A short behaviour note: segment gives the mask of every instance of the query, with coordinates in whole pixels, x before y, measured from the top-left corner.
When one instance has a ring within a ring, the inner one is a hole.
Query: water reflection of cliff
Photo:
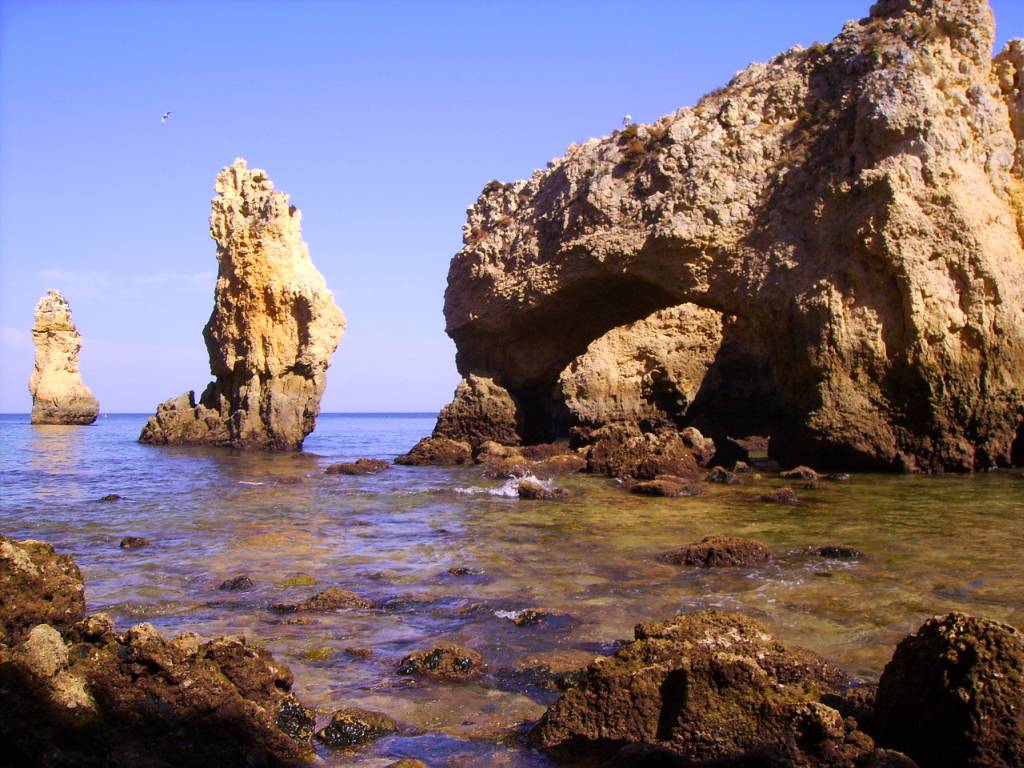
[[[32,425],[29,449],[29,467],[35,473],[40,475],[36,484],[36,496],[41,499],[52,499],[56,497],[71,501],[81,498],[83,490],[75,475],[79,473],[84,461],[86,430],[79,426],[51,425]],[[47,476],[60,475],[63,479],[58,483],[51,483],[46,481]]]

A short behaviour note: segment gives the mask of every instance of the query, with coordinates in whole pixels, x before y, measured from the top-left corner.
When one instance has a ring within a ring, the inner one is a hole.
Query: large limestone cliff
[[[211,235],[217,244],[218,273],[214,310],[203,332],[215,381],[209,384],[197,404],[192,391],[160,405],[143,430],[139,441],[151,443],[191,443],[297,451],[314,427],[331,357],[343,334],[346,323],[323,279],[312,263],[301,235],[301,214],[273,184],[262,169],[248,169],[244,160],[239,159],[218,174],[210,219]]]
[[[99,412],[99,403],[91,391],[82,381],[79,365],[79,354],[81,347],[81,337],[73,321],[69,304],[60,292],[51,289],[37,304],[32,334],[35,350],[35,368],[28,382],[33,404],[31,415],[31,424],[89,425],[95,421]]]
[[[564,372],[597,338],[659,310],[687,303],[723,315],[723,342],[682,420],[694,419],[715,437],[740,431],[771,435],[770,452],[782,461],[865,469],[967,470],[1020,461],[1024,368],[1024,94],[1024,43],[1016,41],[993,60],[994,20],[986,0],[885,0],[826,45],[794,49],[765,64],[754,64],[692,108],[577,146],[523,183],[489,183],[467,217],[463,249],[451,262],[444,310],[460,373],[490,378],[512,395],[525,425],[541,425],[528,439],[551,438],[574,420],[564,407]]]

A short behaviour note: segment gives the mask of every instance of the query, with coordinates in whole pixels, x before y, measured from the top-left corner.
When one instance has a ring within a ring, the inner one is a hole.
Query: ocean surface
[[[538,669],[571,669],[631,638],[634,624],[705,606],[742,611],[765,622],[781,639],[811,648],[869,683],[876,680],[897,642],[929,616],[955,609],[1024,626],[1024,481],[1019,470],[964,476],[854,476],[848,483],[822,483],[817,490],[802,490],[799,508],[759,504],[759,495],[784,483],[771,477],[734,486],[712,486],[702,498],[652,499],[627,495],[611,480],[579,476],[556,481],[573,495],[558,501],[518,501],[512,481],[486,478],[480,468],[394,468],[364,478],[323,474],[327,464],[365,456],[391,459],[431,432],[434,414],[323,414],[303,454],[258,454],[219,449],[141,446],[136,440],[146,415],[104,415],[92,427],[33,427],[25,415],[0,416],[0,534],[43,539],[76,558],[85,578],[88,611],[109,611],[120,629],[148,620],[167,635],[190,630],[208,636],[241,632],[264,643],[295,672],[295,692],[325,720],[340,706],[360,706],[388,713],[407,728],[358,752],[320,752],[329,766],[384,766],[401,757],[417,757],[432,766],[549,766],[548,759],[530,747],[524,731],[557,696]],[[660,563],[657,554],[719,532],[760,539],[780,557],[758,568],[691,570]],[[483,653],[490,671],[476,683],[450,685],[400,677],[394,670],[403,655],[445,639]],[[373,599],[379,607],[314,615],[299,624],[269,609],[273,603],[298,601],[332,585]],[[851,562],[808,555],[808,548],[826,544],[852,545],[866,554]],[[542,608],[554,616],[541,624],[519,627],[511,620],[524,608]],[[242,574],[256,582],[249,592],[218,591],[221,581]],[[117,546],[128,535],[150,538],[150,547],[126,551]]]

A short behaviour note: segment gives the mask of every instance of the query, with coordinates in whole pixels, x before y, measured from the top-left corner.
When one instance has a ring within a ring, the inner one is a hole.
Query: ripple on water
[[[432,418],[346,418],[324,415],[307,445],[316,455],[266,455],[193,448],[155,448],[134,442],[146,417],[105,417],[89,429],[30,428],[25,418],[0,418],[0,467],[6,483],[0,506],[6,536],[42,538],[75,556],[86,578],[89,608],[112,610],[120,628],[145,619],[165,632],[244,633],[262,640],[294,670],[298,694],[322,712],[352,705],[384,710],[416,732],[384,739],[359,753],[324,755],[330,765],[386,765],[405,755],[441,765],[545,766],[547,761],[517,738],[554,695],[530,660],[577,659],[611,653],[637,623],[707,606],[741,611],[764,621],[783,639],[814,649],[863,679],[876,679],[897,641],[929,615],[957,609],[1024,626],[1024,540],[1018,471],[970,477],[858,477],[802,493],[801,508],[777,508],[755,502],[773,481],[710,488],[703,497],[652,500],[627,494],[608,480],[578,477],[559,480],[573,495],[556,502],[517,502],[511,483],[488,480],[475,468],[392,467],[373,477],[326,476],[327,464],[364,457],[392,458],[432,429]],[[454,686],[407,679],[394,672],[403,655],[445,640],[482,652],[492,670],[479,682]],[[712,534],[726,534],[763,541],[778,557],[756,568],[692,569],[660,563],[657,555]],[[269,609],[275,603],[300,601],[330,586],[354,591],[376,607],[284,616]],[[857,548],[865,557],[851,560],[810,557],[809,548],[836,544]],[[556,618],[519,627],[508,619],[527,608]],[[133,552],[119,549],[118,541],[128,535],[146,536],[153,544]],[[227,594],[219,583],[242,574],[252,579],[252,588]],[[124,498],[105,504],[98,500],[112,492]]]

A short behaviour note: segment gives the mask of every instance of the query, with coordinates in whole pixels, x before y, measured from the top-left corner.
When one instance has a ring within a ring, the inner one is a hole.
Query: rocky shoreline
[[[812,652],[780,642],[759,622],[736,613],[704,610],[637,626],[633,641],[579,669],[555,676],[561,696],[521,737],[565,765],[709,766],[970,767],[1008,768],[1024,761],[1024,634],[1008,625],[955,613],[931,619],[900,643],[875,688],[856,680]],[[85,613],[84,585],[75,562],[45,543],[0,538],[0,696],[6,714],[0,723],[6,756],[27,765],[302,765],[317,762],[313,741],[330,749],[354,749],[404,728],[385,713],[350,707],[320,717],[295,698],[291,671],[259,645],[242,637],[202,638],[188,632],[168,641],[146,623],[118,632],[108,615]],[[395,675],[426,676],[443,684],[457,685],[487,672],[487,660],[473,649],[442,643],[405,656],[395,668]],[[693,567],[725,567],[770,555],[744,541],[704,540]],[[340,601],[331,590],[285,612],[330,611],[368,603],[347,592]],[[548,620],[535,611],[522,622]]]

